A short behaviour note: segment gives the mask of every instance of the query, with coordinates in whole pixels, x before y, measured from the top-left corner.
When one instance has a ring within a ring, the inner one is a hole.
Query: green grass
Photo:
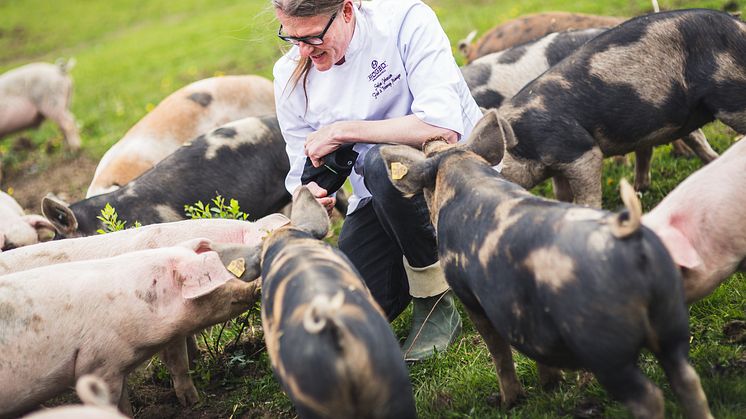
[[[268,0],[184,0],[177,2],[162,0],[116,0],[108,2],[85,0],[54,2],[47,0],[7,0],[0,3],[0,72],[33,61],[53,61],[59,57],[75,57],[77,64],[72,73],[76,83],[72,107],[81,127],[84,152],[97,159],[151,108],[171,92],[198,79],[220,74],[257,74],[270,78],[273,62],[280,56],[282,45],[275,38],[276,24]],[[586,410],[604,417],[628,417],[626,410],[608,397],[595,381],[571,372],[557,391],[546,392],[538,388],[534,363],[517,354],[518,373],[529,395],[523,404],[508,412],[492,406],[498,387],[488,350],[467,319],[463,335],[449,351],[410,368],[418,409],[422,417],[569,417]],[[194,410],[206,409],[220,417],[238,416],[293,417],[293,408],[271,373],[266,352],[262,350],[261,334],[245,334],[254,339],[230,346],[239,322],[234,322],[222,336],[222,347],[215,334],[207,334],[207,343],[219,349],[216,356],[206,355],[194,373],[205,402]],[[745,318],[746,278],[735,275],[708,298],[691,306],[692,360],[703,381],[714,415],[723,419],[746,416],[746,349],[743,344],[729,343],[721,330],[728,320]],[[631,16],[652,10],[649,0],[532,0],[510,1],[484,0],[429,0],[454,45],[474,28],[481,34],[498,23],[527,13],[556,10],[623,16]],[[702,165],[698,160],[673,159],[666,146],[657,148],[653,160],[652,189],[641,196],[645,210],[650,209],[678,183]],[[621,206],[617,190],[620,177],[633,178],[632,166],[607,163],[604,175],[604,208],[615,209]],[[681,413],[658,365],[648,354],[640,359],[645,372],[665,391],[667,417],[681,417]],[[51,150],[59,152],[61,135],[56,127],[46,122],[40,130],[23,132],[37,145],[51,144]],[[730,145],[735,133],[720,124],[712,124],[704,129],[712,145],[721,152]],[[660,1],[662,8],[705,7],[720,9],[727,1]],[[5,165],[30,157],[13,155],[8,145],[18,136],[11,136],[0,143]],[[405,336],[410,314],[407,310],[392,326],[399,337]],[[536,188],[533,192],[546,195],[552,192],[548,183]],[[260,324],[255,314],[249,318],[253,325]]]

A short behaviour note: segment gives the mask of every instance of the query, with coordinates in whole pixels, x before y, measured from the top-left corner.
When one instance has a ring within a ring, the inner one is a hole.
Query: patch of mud
[[[70,203],[83,199],[98,162],[83,153],[77,155],[58,153],[61,155],[35,157],[12,169],[5,170],[1,186],[3,191],[12,191],[12,195],[24,209],[27,213],[40,214],[41,199],[50,192]]]

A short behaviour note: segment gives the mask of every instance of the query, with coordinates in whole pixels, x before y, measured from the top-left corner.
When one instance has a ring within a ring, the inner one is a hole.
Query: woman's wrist
[[[357,121],[339,121],[334,123],[334,127],[332,140],[341,145],[358,142],[355,140],[359,137],[356,136],[357,130]]]

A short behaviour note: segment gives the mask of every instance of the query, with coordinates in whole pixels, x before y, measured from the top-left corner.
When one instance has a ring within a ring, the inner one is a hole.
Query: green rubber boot
[[[404,359],[409,362],[422,360],[433,356],[435,352],[443,352],[461,333],[462,324],[460,316],[456,308],[453,292],[449,290],[442,294],[425,298],[413,298],[413,304],[412,325],[408,336],[403,345]]]

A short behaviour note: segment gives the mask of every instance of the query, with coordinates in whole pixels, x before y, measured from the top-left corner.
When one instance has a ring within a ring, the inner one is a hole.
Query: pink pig
[[[59,61],[56,65],[47,63],[32,63],[17,68],[0,75],[0,138],[5,135],[39,125],[44,118],[54,121],[60,127],[71,150],[76,150],[80,148],[81,142],[76,124],[73,116],[69,110],[69,106],[73,85],[72,78],[67,74],[74,64],[74,60],[68,61]]]
[[[73,261],[103,258],[138,250],[170,246],[197,237],[203,237],[218,243],[233,243],[259,246],[266,234],[290,222],[283,214],[272,214],[252,222],[226,219],[210,219],[188,220],[150,225],[99,235],[50,241],[34,246],[28,246],[0,253],[0,275],[48,265]]]
[[[259,248],[264,237],[270,232],[288,223],[288,219],[280,214],[273,214],[252,222],[235,220],[217,219],[186,220],[177,222],[149,225],[102,235],[51,241],[6,252],[0,253],[0,275],[22,271],[38,267],[68,262],[104,258],[139,250],[169,246],[197,237],[203,237],[218,243],[228,243],[241,244]],[[160,357],[170,372],[177,397],[183,405],[195,404],[199,398],[198,393],[189,374],[189,364],[187,354],[187,339],[181,337],[165,347]]]
[[[78,379],[76,386],[76,392],[84,405],[71,405],[41,410],[28,416],[24,416],[23,419],[123,419],[128,418],[121,414],[112,403],[110,399],[110,393],[105,383],[97,377],[92,375],[84,375]]]
[[[691,303],[708,295],[721,283],[736,271],[745,269],[744,260],[746,253],[746,225],[743,214],[746,203],[746,141],[741,140],[736,142],[722,155],[687,178],[672,191],[651,211],[643,217],[643,223],[657,233],[682,272],[686,302]]]
[[[237,279],[225,268],[221,246],[206,239],[195,239],[178,246],[144,250],[108,258],[67,263],[62,265],[41,267],[0,277],[0,384],[0,418],[23,413],[72,386],[77,378],[85,374],[96,374],[108,385],[113,400],[119,400],[119,407],[126,413],[132,413],[125,387],[127,375],[144,361],[171,343],[208,326],[228,320],[251,307],[258,297],[259,281],[245,282]],[[256,246],[242,246],[241,253],[244,258],[255,259],[259,250]],[[258,278],[258,270],[249,262],[250,277]],[[230,250],[235,253],[235,244]]]

